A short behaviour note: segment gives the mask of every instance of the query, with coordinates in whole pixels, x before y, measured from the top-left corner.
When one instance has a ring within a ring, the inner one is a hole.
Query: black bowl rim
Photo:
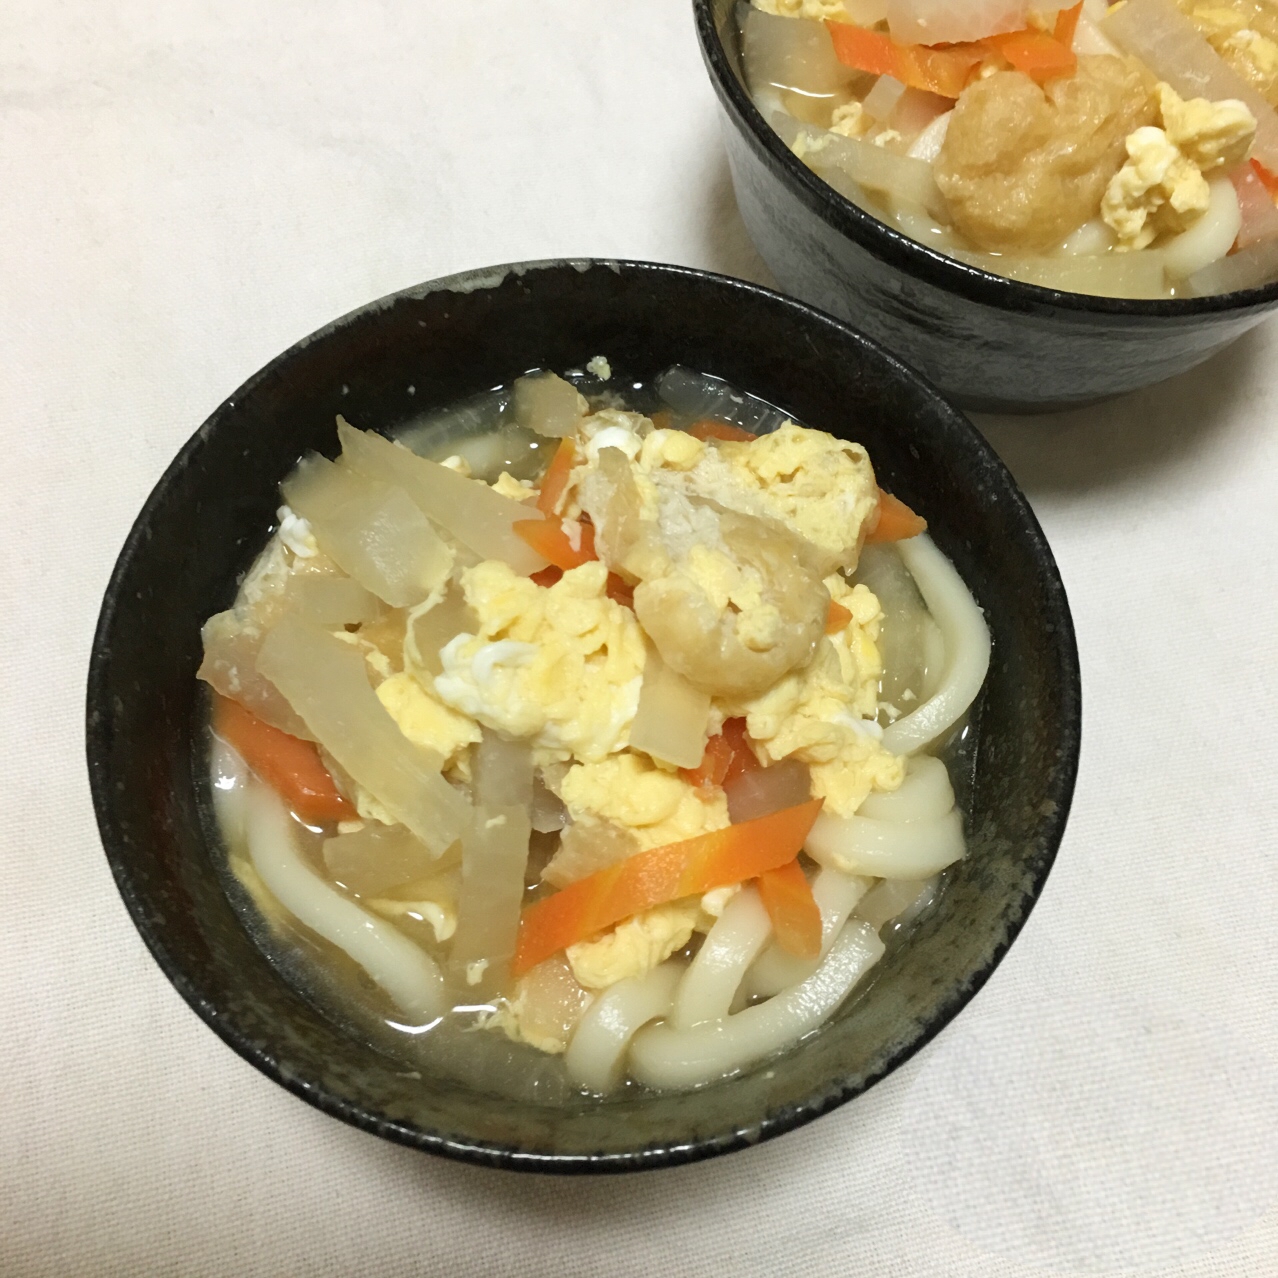
[[[680,1166],[749,1147],[789,1132],[852,1100],[899,1067],[935,1037],[982,988],[1018,936],[1042,892],[1060,846],[1073,798],[1081,746],[1081,677],[1074,625],[1060,571],[1033,510],[996,452],[964,416],[939,394],[929,381],[877,343],[841,321],[798,300],[756,284],[694,268],[636,260],[583,258],[539,260],[463,271],[394,292],[356,308],[307,335],[263,366],[217,407],[184,444],[155,485],[134,522],[111,572],[93,639],[86,688],[86,753],[92,799],[103,847],[121,898],[152,957],[187,1004],[233,1051],[273,1081],[326,1114],[399,1144],[472,1165],[547,1174],[608,1174]],[[1006,477],[1010,501],[1023,522],[1032,555],[1041,566],[1056,607],[1054,621],[1063,709],[1058,759],[1053,771],[1053,788],[1041,797],[1054,806],[1041,825],[1042,854],[1002,939],[979,970],[949,996],[915,1038],[887,1057],[873,1077],[835,1087],[818,1100],[765,1116],[755,1128],[730,1130],[692,1142],[606,1154],[555,1154],[484,1141],[468,1141],[384,1117],[295,1075],[233,1024],[196,987],[164,945],[117,850],[121,838],[114,817],[116,782],[105,761],[109,696],[106,652],[125,578],[136,556],[147,546],[149,522],[200,445],[239,401],[301,350],[344,327],[405,299],[418,299],[440,291],[467,293],[497,286],[506,277],[565,267],[659,274],[726,287],[785,306],[816,327],[832,329],[863,344],[919,387],[967,432],[979,456]]]
[[[1054,307],[1078,313],[1134,318],[1186,319],[1220,313],[1262,309],[1278,301],[1278,281],[1244,290],[1191,298],[1159,299],[1112,298],[1064,291],[1014,280],[969,265],[918,242],[887,225],[828,185],[791,152],[764,118],[733,71],[713,17],[711,0],[693,0],[696,27],[705,64],[722,103],[743,129],[754,146],[781,167],[805,204],[839,232],[883,261],[920,280],[994,308],[1022,312]]]

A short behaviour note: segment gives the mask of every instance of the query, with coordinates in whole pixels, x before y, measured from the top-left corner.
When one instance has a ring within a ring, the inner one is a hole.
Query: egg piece
[[[460,752],[482,740],[481,729],[475,721],[445,705],[435,694],[410,673],[400,672],[384,680],[376,689],[377,696],[405,736],[416,744],[432,751],[440,756],[446,768],[455,763]]]
[[[699,899],[694,897],[661,905],[626,920],[599,938],[569,946],[566,955],[575,979],[584,987],[591,990],[603,990],[623,979],[644,975],[687,945],[702,916]]]
[[[596,561],[566,572],[556,584],[545,589],[498,561],[486,561],[462,573],[462,590],[479,624],[477,633],[462,632],[441,649],[442,673],[434,679],[435,693],[446,706],[510,738],[531,740],[536,762],[598,761],[623,748],[637,707],[645,657],[643,637],[633,613],[606,597],[607,567]]]
[[[853,613],[849,623],[836,634],[825,636],[808,666],[787,676],[757,698],[720,705],[726,717],[744,716],[748,733],[765,764],[792,757],[810,766],[813,795],[824,799],[829,810],[840,816],[851,816],[871,792],[896,790],[904,779],[904,761],[884,748],[876,720],[878,683],[883,668],[875,640],[882,614],[876,597],[864,586],[851,587],[837,574],[825,581],[834,600]]]
[[[567,770],[558,792],[575,823],[607,822],[628,832],[634,837],[636,850],[641,851],[688,839],[706,832],[726,827],[729,823],[727,801],[721,791],[706,795],[675,773],[662,769],[644,755],[627,751],[595,763],[579,764]]]
[[[531,485],[519,480],[504,470],[490,486],[492,490],[503,496],[519,502],[524,502],[535,495]]]
[[[1166,138],[1201,172],[1232,166],[1244,159],[1255,137],[1257,121],[1242,100],[1228,99],[1213,102],[1203,98],[1183,99],[1169,84],[1159,82],[1157,90]]]

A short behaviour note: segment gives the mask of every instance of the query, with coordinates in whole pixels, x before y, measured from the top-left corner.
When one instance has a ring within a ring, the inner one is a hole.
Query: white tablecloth
[[[0,44],[0,413],[6,485],[0,651],[5,834],[0,879],[0,1272],[10,1276],[458,1274],[1007,1276],[1117,1272],[1230,1277],[1278,1272],[1278,966],[1275,962],[1278,566],[1274,535],[1278,328],[1264,327],[1206,366],[1152,392],[1054,419],[984,423],[1042,518],[1072,595],[1082,656],[1087,728],[1074,814],[1049,887],[1022,937],[982,994],[930,1048],[870,1094],[813,1126],[751,1151],[677,1171],[568,1183],[457,1166],[382,1143],[302,1105],[233,1055],[188,1010],[144,951],[116,894],[99,846],[82,761],[82,697],[92,626],[115,555],[146,494],[190,431],[241,381],[297,338],[372,297],[465,267],[562,255],[616,255],[672,261],[767,280],[737,215],[686,0],[257,0],[7,0]]]

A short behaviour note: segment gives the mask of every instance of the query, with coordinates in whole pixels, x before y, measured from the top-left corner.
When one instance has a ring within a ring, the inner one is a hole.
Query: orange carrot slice
[[[606,584],[606,594],[609,599],[633,611],[634,607],[634,597],[633,588],[625,580],[615,573],[609,573]]]
[[[568,946],[591,937],[636,914],[674,900],[757,877],[796,858],[822,806],[822,800],[812,801],[684,841],[642,852],[601,870],[530,906],[523,910],[511,972],[517,977]]]
[[[880,489],[880,501],[878,522],[865,540],[869,544],[873,544],[905,540],[926,531],[927,522],[894,496]]]
[[[1273,198],[1278,202],[1278,176],[1268,170],[1257,160],[1253,158],[1249,162],[1257,176]]]
[[[845,607],[832,600],[829,605],[825,627],[825,634],[834,634],[846,628],[852,619],[852,613]]]
[[[566,571],[597,559],[594,544],[593,525],[583,521],[577,525],[578,531],[571,537],[565,527],[565,521],[556,516],[552,518],[514,521],[511,526],[517,536],[556,567]]]
[[[537,509],[547,516],[557,514],[560,501],[567,487],[577,455],[576,445],[572,438],[566,436],[560,442],[555,454],[542,477],[539,494],[536,503]]]
[[[787,952],[810,960],[819,956],[822,936],[822,922],[820,912],[807,879],[796,858],[784,865],[760,875],[757,882],[760,897],[770,917],[777,942]]]
[[[355,807],[341,794],[321,759],[316,745],[288,734],[256,717],[239,703],[218,695],[215,699],[213,730],[240,754],[250,769],[283,799],[294,813],[307,824],[319,824],[356,817]]]
[[[712,792],[722,787],[733,759],[734,748],[722,731],[708,740],[700,765],[695,769],[680,769],[680,776],[704,794]]]
[[[1077,66],[1077,58],[1072,49],[1046,33],[1035,30],[1024,30],[988,37],[986,42],[999,50],[1012,66],[1027,75],[1040,85],[1051,79],[1074,74]]]
[[[563,570],[553,564],[530,575],[530,580],[535,584],[544,588],[549,588],[558,582],[563,577]]]
[[[1072,49],[1075,36],[1083,5],[1081,0],[1071,8],[1059,10],[1053,34],[1053,38],[1067,49]]]
[[[686,432],[703,441],[713,439],[734,442],[749,442],[757,439],[756,435],[733,424],[713,419],[702,419],[689,426]]]
[[[890,75],[907,85],[953,99],[960,95],[974,69],[987,54],[982,44],[956,44],[941,48],[896,43],[889,36],[844,22],[826,21],[837,58],[845,65],[867,72]]]

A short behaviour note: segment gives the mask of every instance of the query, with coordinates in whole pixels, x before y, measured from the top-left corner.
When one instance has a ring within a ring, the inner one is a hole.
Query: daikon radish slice
[[[920,205],[939,216],[945,213],[944,201],[936,185],[931,164],[894,153],[869,143],[821,130],[779,114],[772,117],[773,126],[800,159],[839,191],[857,202],[858,189],[871,190],[910,204]],[[865,204],[863,195],[858,202]]]
[[[544,437],[561,438],[573,435],[589,409],[588,403],[570,383],[553,373],[545,372],[519,378],[514,383],[512,409],[516,424]]]
[[[1258,123],[1253,153],[1270,171],[1278,171],[1278,114],[1256,90],[1231,69],[1189,19],[1180,12],[1170,0],[1131,0],[1111,10],[1101,25],[1102,32],[1127,52],[1142,60],[1158,78],[1167,82],[1185,99],[1200,97],[1213,101],[1238,98],[1247,106]]]
[[[869,924],[851,920],[822,964],[810,978],[769,1000],[722,1019],[679,1030],[667,1024],[650,1025],[634,1037],[629,1056],[631,1074],[639,1083],[662,1088],[684,1088],[706,1083],[757,1062],[789,1046],[824,1023],[845,1000],[859,980],[881,958],[885,947]]]
[[[961,817],[955,809],[939,820],[906,824],[857,816],[845,818],[824,812],[817,818],[805,844],[805,852],[821,864],[849,874],[917,880],[928,878],[964,856],[965,848]]]
[[[820,956],[815,959],[800,958],[788,953],[775,943],[768,945],[751,966],[745,978],[745,992],[752,997],[770,997],[805,980],[813,974],[838,937],[849,915],[873,886],[875,880],[862,876],[849,875],[823,866],[813,880],[812,891],[822,917],[822,938]]]
[[[405,664],[415,673],[436,676],[442,673],[443,667],[440,654],[445,645],[461,633],[477,633],[479,621],[468,605],[460,588],[451,582],[443,591],[429,598],[408,614],[404,644]]]
[[[419,603],[449,575],[455,556],[402,488],[358,475],[314,453],[302,460],[281,486],[281,492],[293,510],[309,521],[319,547],[356,581],[393,607],[407,607]]]
[[[509,740],[486,726],[482,731],[482,738],[474,753],[472,765],[474,802],[478,805],[495,808],[513,806],[529,809],[532,803],[534,769],[531,748],[527,742]]]
[[[376,896],[414,880],[435,874],[440,868],[440,861],[406,828],[399,826],[389,827],[370,821],[360,830],[326,839],[323,845],[323,862],[333,880],[360,897]]]
[[[1249,247],[1209,265],[1193,275],[1186,282],[1186,290],[1192,297],[1228,293],[1269,284],[1278,278],[1278,241],[1267,241]]]
[[[578,1023],[565,1055],[565,1066],[570,1077],[580,1085],[598,1093],[608,1093],[622,1081],[626,1051],[634,1035],[648,1022],[666,1015],[683,966],[671,960],[661,964],[642,977],[625,979],[612,986],[589,1007]]]
[[[370,687],[362,653],[318,627],[289,614],[270,631],[258,655],[258,670],[276,686],[316,739],[344,771],[417,836],[438,857],[460,837],[469,812],[467,800],[440,775],[440,760],[407,740]]]
[[[289,596],[296,611],[304,619],[322,626],[334,627],[372,622],[382,614],[383,608],[377,597],[357,581],[349,577],[315,574],[299,574],[290,581]]]
[[[506,984],[515,946],[525,882],[531,828],[527,808],[514,806],[488,807],[475,807],[471,822],[462,839],[462,877],[458,905],[458,919],[449,957],[461,983],[481,996],[498,991]]]
[[[343,447],[341,464],[358,474],[403,488],[421,512],[483,559],[500,559],[519,573],[529,575],[547,566],[547,562],[511,530],[514,522],[530,518],[530,507],[499,494],[480,481],[469,479],[443,466],[423,458],[373,432],[359,431],[338,417],[338,435]]]
[[[711,696],[693,687],[685,678],[665,664],[653,646],[649,645],[647,653],[637,709],[630,732],[629,746],[660,761],[677,767],[694,768],[700,765],[706,746]]]
[[[950,0],[888,0],[886,16],[892,38],[901,43],[933,45],[981,40],[987,36],[1020,30],[1028,24],[1029,0],[967,0],[963,4]]]
[[[296,843],[295,825],[281,801],[265,786],[252,786],[246,800],[246,830],[250,860],[264,884],[284,908],[302,924],[345,952],[393,999],[402,1012],[423,1024],[447,1011],[442,974],[431,958],[393,926],[371,915],[327,883],[307,865]]]
[[[742,43],[747,82],[756,88],[769,85],[818,97],[830,97],[846,86],[856,74],[837,59],[829,34],[821,22],[769,14],[752,7],[742,6]]]
[[[951,255],[964,263],[1007,278],[1064,292],[1086,293],[1096,296],[1159,299],[1169,296],[1165,280],[1162,256],[1156,248],[1133,253],[1108,253],[1097,255],[1042,256],[984,253],[956,249]]]
[[[811,779],[809,766],[791,757],[765,768],[754,768],[740,772],[730,780],[725,779],[724,786],[731,822],[738,823],[754,819],[776,811],[803,803],[811,797]]]

